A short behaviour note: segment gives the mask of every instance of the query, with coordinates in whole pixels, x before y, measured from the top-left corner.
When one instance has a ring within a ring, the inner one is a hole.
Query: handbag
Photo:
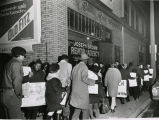
[[[110,109],[109,105],[105,98],[103,98],[102,103],[99,109],[101,114],[103,114],[107,113]]]

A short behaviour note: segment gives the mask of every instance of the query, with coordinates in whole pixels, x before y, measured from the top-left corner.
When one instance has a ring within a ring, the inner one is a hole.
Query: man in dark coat
[[[26,50],[24,48],[20,47],[13,47],[11,51],[13,57],[6,66],[5,68],[4,77],[2,80],[2,91],[3,89],[2,97],[2,101],[4,106],[6,107],[9,120],[10,119],[23,119],[24,117],[23,113],[21,112],[22,88],[22,82],[23,76],[22,63],[24,59],[26,52]]]

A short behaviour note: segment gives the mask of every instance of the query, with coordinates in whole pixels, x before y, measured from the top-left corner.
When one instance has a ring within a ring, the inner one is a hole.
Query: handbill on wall
[[[40,10],[39,13],[36,11],[40,9],[39,0],[36,0],[36,2],[33,0],[12,0],[9,2],[7,1],[2,4],[0,4],[0,45],[3,46],[7,45],[11,45],[16,44],[17,46],[20,42],[22,46],[24,44],[25,44],[26,41],[28,45],[29,43],[29,42],[33,44],[33,43],[38,42],[38,41],[40,37],[39,31],[41,34],[40,27]],[[1,50],[0,50],[1,53],[3,51]],[[39,28],[36,27],[39,26]],[[38,7],[39,5],[39,9]]]

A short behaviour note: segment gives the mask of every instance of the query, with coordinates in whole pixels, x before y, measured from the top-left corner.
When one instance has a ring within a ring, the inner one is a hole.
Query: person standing
[[[63,54],[61,57],[61,59],[59,63],[58,63],[60,67],[59,76],[60,79],[63,87],[70,86],[70,78],[72,69],[72,65],[68,62],[69,59],[67,55]]]
[[[54,63],[50,65],[49,69],[49,73],[46,79],[47,79],[46,88],[46,94],[45,92],[46,101],[48,112],[48,119],[52,119],[51,118],[56,111],[58,115],[58,118],[60,113],[61,115],[62,109],[62,105],[60,104],[62,100],[62,92],[66,91],[65,90],[65,88],[63,88],[61,83],[59,79],[59,72],[60,66],[56,63]]]
[[[42,64],[41,60],[37,60],[33,65],[32,70],[29,74],[29,75],[23,77],[23,79],[22,83],[27,83],[25,82],[34,83],[44,82],[45,84],[45,73],[41,70],[41,66]],[[32,106],[28,107],[24,107],[24,109],[23,107],[25,115],[26,119],[36,119],[38,111],[39,111],[39,108],[43,107],[41,106]]]
[[[108,93],[111,98],[111,112],[114,113],[115,112],[116,100],[118,90],[118,86],[121,81],[121,75],[120,71],[116,68],[115,68],[114,64],[110,66],[112,67],[110,68],[109,68],[106,74],[105,79],[105,86],[107,87]]]
[[[20,47],[14,47],[11,49],[11,53],[13,57],[8,63],[5,68],[4,77],[2,80],[2,91],[3,89],[2,98],[2,102],[5,107],[6,107],[9,120],[10,119],[24,119],[24,115],[21,110],[22,94],[22,84],[23,74],[22,63],[24,59],[26,54],[26,50],[24,48]]]
[[[86,53],[82,53],[81,56],[81,61],[73,68],[72,73],[72,91],[70,101],[70,105],[74,107],[74,112],[72,116],[72,118],[73,120],[77,120],[78,119],[81,112],[84,114],[82,114],[83,119],[88,119],[89,117],[89,100],[88,85],[94,85],[95,83],[95,81],[90,79],[88,79],[88,67],[86,65],[89,58]]]

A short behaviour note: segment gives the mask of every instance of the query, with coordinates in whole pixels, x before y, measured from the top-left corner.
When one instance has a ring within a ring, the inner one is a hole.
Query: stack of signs
[[[88,89],[89,94],[98,94],[98,84],[96,84],[92,86],[91,87],[89,84]],[[94,80],[98,80],[98,76],[94,73],[92,71],[88,70],[88,78]]]
[[[130,76],[134,79],[129,79],[129,87],[136,87],[137,86],[136,73],[132,72],[131,71]]]
[[[126,98],[127,96],[127,81],[125,80],[121,80],[121,81],[118,86],[118,90],[117,97]],[[107,92],[107,96],[109,96],[108,91]]]

